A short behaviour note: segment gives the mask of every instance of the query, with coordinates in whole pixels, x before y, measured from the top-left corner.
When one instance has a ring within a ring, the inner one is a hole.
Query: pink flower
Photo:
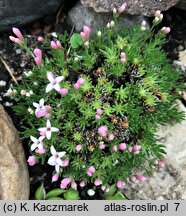
[[[125,188],[124,187],[125,183],[123,181],[119,180],[118,179],[117,186],[119,189]]]
[[[102,137],[106,137],[108,129],[107,126],[101,126],[98,128],[98,132]]]
[[[59,91],[59,93],[63,96],[64,96],[68,93],[68,89],[66,88],[61,88]]]
[[[84,181],[81,181],[79,185],[81,186],[79,187],[84,187],[86,185]]]
[[[80,87],[81,86],[77,83],[76,82],[73,86],[74,90],[76,90],[77,91]]]
[[[123,4],[119,7],[118,12],[120,14],[124,12],[126,8],[126,4],[125,3]]]
[[[43,38],[45,37],[40,36],[36,39],[40,42],[43,43],[45,39]]]
[[[71,179],[69,178],[65,178],[61,181],[60,188],[62,189],[66,189],[67,185],[71,182]]]
[[[101,185],[102,183],[103,182],[99,179],[97,179],[94,181],[94,185],[97,186]]]
[[[96,114],[99,116],[101,116],[103,112],[104,111],[100,108],[99,107],[96,111]]]
[[[131,176],[130,179],[133,183],[136,182],[137,179],[136,176]]]
[[[77,84],[82,85],[85,83],[85,79],[81,78],[80,77],[77,81]]]
[[[53,182],[57,181],[59,177],[59,173],[55,173],[52,177],[52,182]]]
[[[29,157],[27,161],[29,165],[30,166],[34,166],[36,164],[36,160],[35,156],[29,156]]]
[[[34,60],[37,65],[40,66],[42,65],[42,51],[40,49],[36,48],[37,49],[33,49],[35,50],[33,51],[35,56]]]
[[[71,188],[75,190],[77,190],[77,184],[74,182],[71,183]]]
[[[119,149],[123,151],[126,150],[127,146],[126,148],[126,143],[120,143],[119,148]]]
[[[53,73],[48,71],[47,73],[47,77],[50,83],[48,84],[45,91],[47,92],[45,93],[47,93],[54,89],[59,92],[61,88],[60,86],[60,82],[64,80],[64,76],[59,76],[55,78],[53,74]]]
[[[61,166],[63,167],[67,167],[69,165],[69,161],[70,160],[66,159],[62,161]]]
[[[158,164],[160,168],[164,168],[165,166],[165,162],[163,161],[159,161]]]
[[[55,41],[51,41],[51,48],[54,49],[61,49],[62,48],[61,44],[59,40]]]
[[[80,152],[79,151],[82,149],[82,144],[81,146],[80,144],[76,146],[76,151]]]
[[[142,182],[145,182],[146,181],[146,177],[142,175],[138,176],[135,177]]]
[[[44,99],[42,99],[44,98],[40,99],[39,103],[37,103],[33,102],[33,106],[36,108],[35,113],[35,114],[37,118],[44,117],[49,118],[50,116],[50,112],[52,108],[50,108],[52,107],[48,105],[44,106]]]
[[[116,145],[115,144],[112,148],[114,152],[117,152],[118,150],[118,146]]]
[[[114,134],[109,134],[108,137],[109,142],[110,141],[114,140],[114,136],[115,138]]]
[[[164,33],[167,34],[171,31],[170,27],[164,27],[160,30]]]

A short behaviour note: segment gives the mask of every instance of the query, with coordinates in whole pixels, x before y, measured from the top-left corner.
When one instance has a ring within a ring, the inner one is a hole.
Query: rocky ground
[[[186,139],[184,138],[186,133],[186,122],[172,126],[169,126],[159,129],[159,140],[167,146],[167,153],[166,163],[167,165],[165,169],[155,172],[153,177],[150,178],[145,185],[138,184],[128,185],[124,191],[129,199],[186,199],[186,167],[185,169],[186,161]],[[31,69],[32,65],[32,61],[22,50],[10,43],[8,36],[12,33],[9,31],[1,34],[0,39],[0,56],[3,60],[3,63],[0,58],[0,101],[12,118],[15,125],[19,130],[19,121],[11,109],[14,102],[11,98],[10,91],[7,90],[15,83],[8,71],[9,69],[17,81],[21,80],[23,71]],[[92,9],[83,8],[80,2],[78,6],[73,7],[67,15],[67,13],[73,5],[72,3],[67,7],[60,10],[55,14],[51,16],[47,16],[21,28],[21,30],[30,42],[30,45],[36,47],[38,42],[36,38],[40,35],[45,36],[50,36],[52,32],[62,33],[66,30],[70,31],[77,22],[76,30],[79,30],[83,24],[84,16],[82,19],[82,12],[88,14],[86,21],[91,24],[97,15]],[[186,78],[186,12],[183,10],[172,8],[164,13],[164,21],[161,25],[170,26],[172,30],[168,37],[168,42],[164,48],[170,60],[175,66],[180,68],[185,76]],[[30,174],[30,181],[31,193],[30,198],[33,200],[34,192],[39,185],[43,180],[50,182],[51,176],[46,180],[46,171],[43,172],[47,167],[36,167],[29,170]],[[132,18],[126,16],[126,19],[130,22],[135,22],[141,20],[143,16]],[[181,104],[179,101],[180,108],[186,112],[184,99]],[[28,155],[28,148],[24,143],[25,154]],[[93,24],[95,26],[99,24],[99,20]],[[150,22],[151,22],[151,18],[146,18]],[[0,161],[0,166],[4,165]],[[0,189],[2,186],[0,183]],[[83,2],[88,2],[84,0]],[[107,19],[109,19],[109,14]]]

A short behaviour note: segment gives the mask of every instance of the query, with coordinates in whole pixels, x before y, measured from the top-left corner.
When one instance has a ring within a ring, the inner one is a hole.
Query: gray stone
[[[146,183],[139,183],[135,184],[135,183],[128,185],[124,191],[128,198],[133,199],[159,200],[169,200],[186,199],[186,136],[186,116],[185,120],[182,123],[174,125],[165,126],[160,128],[158,132],[159,140],[162,143],[166,145],[167,149],[166,148],[167,153],[165,163],[166,161],[166,168],[162,168],[154,173],[154,177],[149,177]],[[183,104],[179,101],[179,106],[182,111],[186,114],[186,109]]]
[[[182,0],[178,5],[175,6],[178,8],[184,10],[186,10],[186,0]]]
[[[179,59],[178,60],[174,60],[173,62],[174,66],[182,71],[184,76],[186,77],[186,50],[182,50],[184,51],[179,51]]]
[[[1,104],[0,107],[0,200],[22,200],[29,199],[29,178],[27,166],[24,153],[21,142],[20,143],[19,135],[14,126],[11,119],[5,111]]]
[[[94,8],[95,11],[100,12],[112,12],[113,8],[118,8],[125,2],[127,5],[126,9],[126,13],[133,15],[137,15],[154,16],[155,11],[158,10],[164,11],[177,4],[181,0],[124,0],[126,1],[120,0],[81,0],[81,1],[85,6]]]
[[[62,3],[65,3],[66,0],[0,0],[0,31],[2,31],[8,29],[13,26],[19,26],[25,24],[41,17],[47,15],[54,13],[55,13]]]
[[[106,26],[108,22],[112,21],[113,19],[113,17],[111,13],[99,13],[95,12],[92,8],[88,8],[83,5],[79,2],[70,10],[68,14],[67,21],[70,25],[75,27],[75,31],[80,32],[85,24],[86,25],[92,28],[92,32]],[[141,16],[132,16],[128,15],[124,14],[126,15],[121,15],[119,21],[119,28],[132,26],[132,25],[141,23],[144,19],[145,21],[145,17]]]

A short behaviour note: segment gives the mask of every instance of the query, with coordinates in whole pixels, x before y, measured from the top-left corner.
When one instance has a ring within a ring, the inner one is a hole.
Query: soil
[[[33,47],[37,47],[38,43],[37,38],[39,36],[50,36],[52,32],[62,33],[65,31],[71,32],[72,26],[68,26],[66,23],[66,18],[68,10],[71,8],[76,1],[70,1],[69,5],[65,8],[60,9],[56,15],[46,17],[28,25],[20,28],[23,33],[29,40],[30,45]],[[185,50],[186,46],[186,12],[175,8],[173,8],[164,13],[164,20],[161,26],[170,26],[172,31],[168,36],[168,42],[164,48],[167,54],[171,61],[178,59],[178,54],[180,50]],[[15,46],[9,40],[8,36],[12,34],[10,31],[1,34],[0,39],[0,56],[7,64],[17,80],[21,80],[21,76],[23,72],[28,70],[32,68],[33,61],[27,56],[25,54],[22,50]],[[14,102],[9,97],[5,96],[6,91],[14,83],[4,65],[0,61],[0,81],[3,80],[6,82],[6,86],[0,86],[0,101],[4,106],[6,110],[12,118],[15,125],[20,132],[20,120],[13,112],[11,107]],[[34,192],[43,181],[47,191],[51,187],[51,183],[50,166],[40,166],[36,165],[33,167],[29,167],[30,179],[30,185],[31,189],[30,194],[30,199],[34,199]],[[87,189],[92,188],[92,184],[83,189],[80,195],[82,199],[100,199],[102,195],[100,188],[96,189],[96,196],[90,197],[86,194]],[[26,159],[30,154],[29,149],[26,142],[23,143],[25,151]],[[55,182],[57,183],[52,183],[52,188],[59,187],[59,182]]]

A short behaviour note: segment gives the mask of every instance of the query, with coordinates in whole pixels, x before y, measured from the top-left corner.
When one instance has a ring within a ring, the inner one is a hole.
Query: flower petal
[[[37,143],[38,139],[32,136],[30,136],[31,141],[35,143],[36,141]]]
[[[51,128],[51,124],[49,119],[48,118],[46,125],[47,128]]]
[[[54,155],[52,156],[56,155],[57,152],[56,151],[53,145],[50,147],[51,154]]]
[[[42,99],[44,98],[40,99],[39,104],[41,108],[44,104],[44,99]]]
[[[59,152],[56,154],[60,157],[58,158],[61,158],[67,153],[64,151],[60,152]]]
[[[51,127],[51,131],[54,132],[58,132],[59,130],[59,129],[55,127]]]
[[[59,83],[64,80],[64,76],[58,76],[60,77],[56,77],[55,80],[58,84]]]
[[[53,84],[49,83],[47,86],[45,92],[46,90],[46,93],[50,92],[54,87]]]
[[[53,156],[51,156],[48,160],[48,162],[47,163],[52,166],[55,166],[56,164],[56,158]]]
[[[62,164],[62,160],[58,157],[56,160],[56,165],[57,163],[60,167]]]
[[[48,79],[51,83],[54,82],[55,78],[54,80],[54,76],[53,73],[48,71],[47,73],[47,77]]]
[[[61,88],[58,82],[57,84],[53,85],[53,87],[56,91],[60,91]]]
[[[38,131],[42,132],[46,132],[46,127],[42,127],[44,128],[39,128]]]
[[[46,138],[49,140],[51,137],[51,131],[46,131]]]
[[[57,164],[56,163],[55,168],[55,169],[58,174],[59,170],[59,165]]]
[[[31,151],[34,151],[37,147],[38,146],[37,143],[35,143],[31,145]]]
[[[41,106],[37,103],[33,102],[33,105],[35,108],[39,108]]]
[[[38,142],[42,142],[45,137],[46,136],[40,136],[38,140],[40,141]]]

